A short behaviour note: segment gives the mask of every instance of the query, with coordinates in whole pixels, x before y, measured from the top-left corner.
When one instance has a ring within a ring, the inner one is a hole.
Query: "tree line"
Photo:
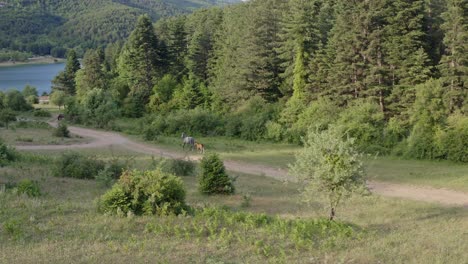
[[[325,130],[331,125],[337,126],[354,138],[361,149],[370,152],[402,154],[415,158],[447,159],[468,162],[467,75],[467,2],[459,0],[402,0],[354,1],[296,0],[255,0],[233,6],[201,10],[193,13],[160,20],[153,26],[150,16],[141,16],[126,42],[116,42],[104,48],[87,50],[83,59],[83,68],[67,65],[65,72],[58,76],[54,83],[54,89],[65,91],[70,97],[67,109],[75,117],[84,117],[81,121],[103,126],[115,116],[144,117],[141,130],[149,140],[160,133],[169,134],[182,131],[206,135],[227,135],[252,140],[269,140],[301,143],[301,138],[311,128]]]

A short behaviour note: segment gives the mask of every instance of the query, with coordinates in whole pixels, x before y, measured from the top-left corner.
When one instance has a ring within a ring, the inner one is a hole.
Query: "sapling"
[[[309,199],[319,194],[326,196],[328,200],[330,208],[329,220],[334,220],[337,208],[342,199],[353,193],[362,193],[366,188],[362,159],[362,154],[357,151],[354,143],[354,139],[349,137],[345,134],[337,127],[330,127],[327,131],[322,131],[311,129],[307,135],[303,140],[305,146],[296,155],[296,162],[290,166],[292,174],[296,176],[302,184],[304,197]]]

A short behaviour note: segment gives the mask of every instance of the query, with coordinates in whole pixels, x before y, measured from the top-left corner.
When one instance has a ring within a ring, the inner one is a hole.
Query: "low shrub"
[[[53,135],[57,137],[60,137],[65,138],[63,137],[69,138],[70,136],[70,131],[68,130],[68,126],[64,123],[61,122],[55,130],[54,128]]]
[[[112,178],[114,179],[118,179],[124,171],[129,169],[131,166],[131,160],[129,159],[124,160],[117,158],[112,158],[111,160],[107,162],[104,170],[109,173]]]
[[[14,127],[17,128],[32,128],[45,129],[49,129],[50,127],[51,126],[47,123],[42,121],[19,121],[15,123]]]
[[[199,189],[201,193],[206,194],[230,194],[234,193],[235,189],[233,184],[233,180],[228,176],[225,170],[224,164],[217,154],[213,153],[207,155],[203,157],[200,164],[199,181]]]
[[[440,141],[436,140],[434,141],[439,143],[438,148],[443,155],[449,160],[457,162],[468,162],[468,117],[458,113],[449,116],[447,123],[448,123],[447,127],[440,137]]]
[[[59,157],[56,161],[55,167],[53,169],[53,175],[57,177],[67,177],[81,179],[94,179],[98,172],[105,169],[105,162],[98,160],[94,157],[90,157],[74,152],[68,152]]]
[[[4,143],[2,139],[0,139],[0,167],[2,167],[6,165],[11,162],[16,160],[18,155],[14,149],[14,148],[7,146],[5,142]]]
[[[196,109],[175,111],[164,115],[160,114],[151,116],[150,118],[144,118],[142,121],[142,130],[145,140],[156,140],[159,135],[179,135],[183,132],[193,135],[201,135],[206,136],[221,135],[225,132],[223,130],[224,124],[223,119],[218,115],[205,109],[197,108]]]
[[[41,195],[40,188],[37,182],[27,179],[21,181],[17,184],[17,188],[18,194],[25,194],[30,197],[37,197]]]
[[[194,162],[181,159],[164,159],[158,166],[163,172],[170,173],[179,176],[190,176],[194,174],[196,166]]]
[[[36,117],[51,117],[51,113],[48,111],[43,109],[39,109],[35,111],[34,111],[33,115]]]
[[[174,175],[160,170],[148,171],[139,171],[135,170],[124,172],[117,183],[107,192],[102,196],[99,202],[99,210],[104,213],[115,215],[125,215],[129,214],[142,215],[157,215],[180,214],[186,212],[187,208],[185,201],[185,194],[186,194],[182,180]]]
[[[31,137],[20,136],[16,138],[15,141],[20,142],[32,142],[34,141],[32,137]]]
[[[382,152],[382,151],[386,152],[383,145],[384,141],[383,139],[385,120],[382,112],[377,105],[371,102],[363,100],[357,100],[341,113],[337,123],[342,129],[346,133],[351,137],[356,139],[356,144],[360,151],[371,152],[371,153],[375,151]]]

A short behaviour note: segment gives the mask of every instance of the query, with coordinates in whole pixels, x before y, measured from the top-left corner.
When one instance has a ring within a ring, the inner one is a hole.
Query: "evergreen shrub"
[[[225,170],[224,164],[217,154],[213,153],[204,156],[200,163],[199,180],[199,189],[201,193],[210,195],[211,194],[230,194],[234,193],[235,189],[233,184],[233,180],[228,176]]]

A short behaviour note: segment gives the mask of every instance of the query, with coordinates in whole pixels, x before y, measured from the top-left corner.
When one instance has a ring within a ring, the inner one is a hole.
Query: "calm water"
[[[56,63],[54,64],[43,64],[27,65],[23,65],[4,67],[0,67],[0,91],[5,91],[10,89],[14,89],[21,90],[28,84],[33,86],[37,88],[39,95],[45,92],[49,93],[51,89],[51,81],[58,73],[64,69],[65,65],[64,63]]]

